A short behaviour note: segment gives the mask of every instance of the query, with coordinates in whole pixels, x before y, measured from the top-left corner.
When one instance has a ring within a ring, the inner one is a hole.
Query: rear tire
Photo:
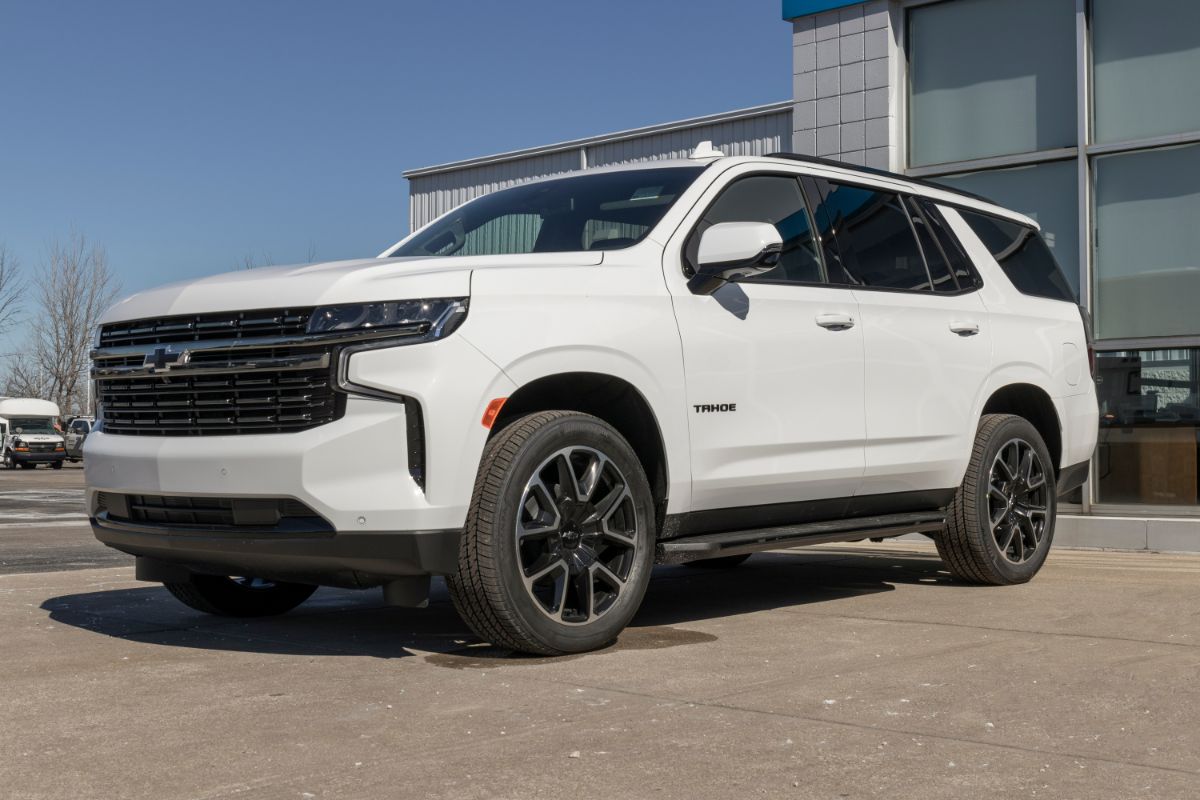
[[[64,461],[57,461],[51,463],[52,469],[59,470],[63,468]]]
[[[317,590],[315,585],[266,581],[254,578],[235,578],[231,577],[193,574],[187,582],[164,583],[165,588],[177,599],[197,611],[220,616],[241,617],[273,616],[288,612],[307,600]]]
[[[694,568],[714,570],[730,569],[739,566],[747,560],[753,554],[745,554],[698,560],[686,562],[685,566]]]
[[[947,568],[959,579],[976,584],[1005,585],[1027,582],[1041,569],[1053,541],[1056,514],[1056,475],[1048,449],[1037,430],[1023,417],[994,413],[981,418],[966,475],[948,512],[947,530],[936,537],[937,550]]]
[[[650,488],[634,451],[618,432],[595,416],[565,411],[545,411],[521,417],[493,436],[485,449],[461,542],[457,572],[446,579],[455,609],[480,638],[504,648],[541,655],[555,655],[593,650],[611,643],[633,617],[645,594],[654,558],[655,514]]]

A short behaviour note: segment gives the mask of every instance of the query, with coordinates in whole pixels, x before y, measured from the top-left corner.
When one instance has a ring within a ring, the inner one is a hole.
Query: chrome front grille
[[[150,376],[101,380],[98,395],[103,409],[105,433],[136,435],[230,435],[260,433],[279,433],[302,430],[331,422],[339,415],[339,399],[333,388],[329,368],[312,370],[278,371],[271,370],[183,376]]]
[[[103,348],[207,341],[212,340],[291,336],[299,336],[305,333],[313,308],[273,309],[171,316],[108,324],[101,327],[99,346]]]
[[[346,398],[336,382],[341,349],[382,339],[396,340],[425,334],[430,323],[319,334],[304,333],[311,310],[299,312],[287,309],[175,317],[107,324],[101,330],[101,346],[92,353],[92,373],[103,418],[102,431],[107,434],[153,436],[189,436],[293,433],[326,424],[342,416]]]

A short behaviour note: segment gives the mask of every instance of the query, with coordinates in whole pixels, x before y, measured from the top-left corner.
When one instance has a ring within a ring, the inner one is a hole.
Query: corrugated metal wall
[[[467,200],[526,180],[580,169],[584,163],[591,167],[666,158],[684,158],[700,141],[709,140],[727,155],[757,155],[791,150],[792,126],[792,105],[791,101],[585,139],[435,167],[412,170],[404,174],[410,181],[410,227],[414,230]]]

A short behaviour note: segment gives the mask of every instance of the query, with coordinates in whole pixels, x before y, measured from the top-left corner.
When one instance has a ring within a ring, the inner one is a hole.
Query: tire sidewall
[[[653,564],[655,517],[652,496],[640,463],[629,444],[614,430],[598,419],[580,414],[552,421],[530,436],[514,458],[504,477],[492,529],[493,557],[502,577],[500,583],[509,607],[517,613],[521,625],[550,650],[573,652],[594,649],[610,642],[628,625],[641,603]],[[614,606],[594,621],[583,625],[570,625],[554,622],[543,613],[526,591],[516,549],[516,526],[520,503],[526,485],[534,470],[553,453],[571,446],[591,447],[601,452],[614,463],[625,477],[633,500],[638,534],[637,554],[628,578]]]
[[[1021,583],[1029,581],[1042,567],[1053,543],[1057,513],[1057,492],[1055,468],[1047,447],[1035,428],[1026,420],[1015,417],[1007,420],[994,430],[987,444],[979,467],[980,473],[976,476],[980,494],[976,499],[976,527],[993,569],[1008,583]],[[1023,440],[1034,448],[1042,462],[1047,482],[1047,515],[1046,530],[1033,558],[1021,564],[1014,564],[1001,553],[992,533],[987,491],[990,484],[990,470],[1000,449],[1014,438]]]

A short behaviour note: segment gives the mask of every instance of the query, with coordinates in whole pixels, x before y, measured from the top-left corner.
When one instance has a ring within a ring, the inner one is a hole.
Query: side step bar
[[[869,517],[691,536],[658,542],[657,562],[663,564],[677,564],[695,560],[752,553],[764,550],[781,549],[816,544],[855,541],[871,538],[887,538],[913,533],[936,533],[945,528],[945,512],[938,511],[895,514]]]

